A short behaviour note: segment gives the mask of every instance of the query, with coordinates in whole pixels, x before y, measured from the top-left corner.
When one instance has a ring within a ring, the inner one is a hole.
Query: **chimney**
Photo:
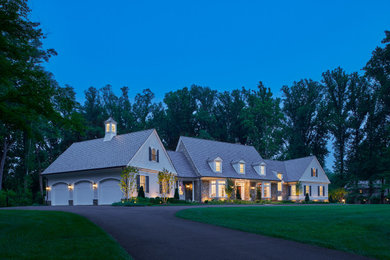
[[[105,128],[105,134],[104,141],[110,141],[115,135],[116,137],[117,129],[117,122],[110,117],[109,119],[104,122]]]

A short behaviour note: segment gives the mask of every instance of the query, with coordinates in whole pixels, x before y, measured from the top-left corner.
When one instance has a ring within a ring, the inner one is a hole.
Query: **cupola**
[[[109,119],[104,122],[105,134],[104,141],[110,141],[115,135],[116,137],[117,131],[117,123],[111,116]]]

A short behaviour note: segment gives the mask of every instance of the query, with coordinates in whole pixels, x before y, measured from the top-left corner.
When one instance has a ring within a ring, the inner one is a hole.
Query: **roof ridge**
[[[132,134],[144,132],[152,130],[155,130],[155,128],[149,128],[151,129],[139,130],[141,131],[132,132],[124,134],[114,136],[113,138],[121,136],[124,136]],[[73,142],[72,145],[75,144],[83,143],[87,142],[94,141],[102,139],[104,139],[104,137],[100,138],[98,138],[86,140],[81,141],[77,142]]]
[[[254,147],[253,145],[240,144],[227,142],[214,140],[199,138],[195,137],[181,136],[179,137],[182,138],[186,138],[199,140],[213,142],[221,143],[226,144],[235,145],[247,147],[251,147],[255,148]]]
[[[293,159],[289,159],[282,162],[284,162],[297,160],[309,158],[313,157],[314,159],[315,155],[311,155],[309,156],[301,157]]]

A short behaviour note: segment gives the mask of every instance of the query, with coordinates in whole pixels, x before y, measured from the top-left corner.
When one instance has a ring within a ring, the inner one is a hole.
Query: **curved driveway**
[[[363,257],[343,252],[276,238],[268,237],[191,221],[175,217],[175,212],[188,207],[171,206],[163,207],[130,207],[94,206],[78,206],[64,207],[59,206],[55,207],[24,207],[23,209],[57,210],[71,212],[84,216],[101,227],[113,237],[136,259],[257,259],[298,259],[302,260],[311,259],[364,259]]]

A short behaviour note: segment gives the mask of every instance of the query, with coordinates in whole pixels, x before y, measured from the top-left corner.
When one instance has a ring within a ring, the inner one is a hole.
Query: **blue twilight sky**
[[[280,88],[302,78],[310,78],[320,80],[322,72],[340,66],[351,72],[361,70],[370,57],[371,53],[384,37],[384,30],[390,30],[390,1],[212,1],[146,1],[124,0],[120,1],[54,0],[30,0],[29,4],[32,9],[32,19],[41,23],[43,29],[47,36],[44,47],[57,49],[58,56],[51,59],[47,66],[61,85],[69,84],[75,88],[78,100],[83,103],[85,90],[92,85],[98,88],[110,83],[118,96],[122,86],[129,86],[131,97],[148,87],[156,94],[156,100],[163,100],[164,93],[194,84],[211,87],[220,91],[236,89],[241,87],[254,88],[260,80],[270,87],[275,95],[280,96]]]

